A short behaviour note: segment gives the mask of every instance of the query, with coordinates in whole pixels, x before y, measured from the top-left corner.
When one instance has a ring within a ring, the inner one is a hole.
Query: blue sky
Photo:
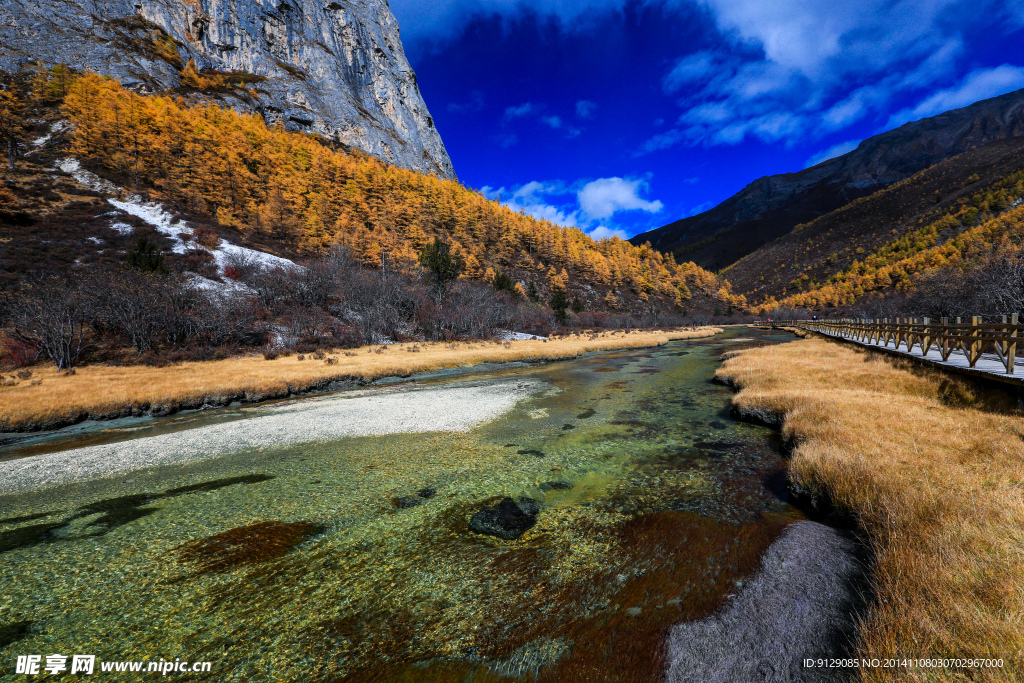
[[[910,121],[1024,87],[1024,2],[1005,0],[855,0],[455,0],[391,0],[408,57],[461,181],[517,209],[561,224],[578,226],[596,237],[632,235],[712,207],[760,176],[795,171],[854,148],[860,140]]]

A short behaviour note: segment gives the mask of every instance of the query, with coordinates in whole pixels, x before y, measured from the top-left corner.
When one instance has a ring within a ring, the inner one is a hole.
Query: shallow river
[[[0,497],[0,675],[11,678],[19,654],[93,654],[99,660],[210,660],[211,672],[162,677],[171,680],[258,681],[657,681],[664,666],[662,644],[668,625],[709,615],[756,568],[759,555],[799,513],[785,503],[784,466],[770,430],[733,421],[728,414],[729,390],[709,382],[724,351],[793,338],[733,327],[717,338],[673,343],[664,347],[586,356],[576,360],[417,379],[419,386],[531,379],[541,388],[500,417],[466,432],[340,438],[284,448],[253,450],[182,465],[156,467],[104,480]],[[505,496],[528,496],[541,504],[536,525],[516,541],[471,533],[467,521],[481,506]],[[73,432],[71,441],[31,446],[36,451],[98,443],[246,417],[246,410],[229,410]],[[120,680],[152,680],[157,674],[110,674]]]

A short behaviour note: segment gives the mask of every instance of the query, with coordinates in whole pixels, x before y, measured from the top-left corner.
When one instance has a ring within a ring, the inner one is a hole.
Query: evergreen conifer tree
[[[157,244],[146,235],[140,235],[134,246],[128,253],[126,259],[126,265],[130,268],[144,272],[154,272],[163,270],[163,255]]]

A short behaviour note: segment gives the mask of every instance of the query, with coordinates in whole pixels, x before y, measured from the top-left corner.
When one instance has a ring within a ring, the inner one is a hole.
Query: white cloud
[[[932,87],[954,75],[966,53],[962,33],[965,26],[982,18],[1007,32],[1024,25],[1021,0],[859,0],[852,2],[819,0],[641,0],[638,4],[692,17],[693,8],[701,8],[715,29],[700,50],[681,55],[667,68],[661,83],[666,92],[687,94],[681,105],[690,118],[668,137],[651,138],[638,153],[644,153],[676,144],[733,144],[747,138],[790,141],[797,135],[815,139],[883,112],[895,94]],[[432,45],[457,37],[473,19],[493,16],[512,23],[529,16],[558,25],[566,33],[587,32],[626,8],[630,0],[433,0],[392,0],[391,7],[400,22],[407,45]],[[582,121],[593,113],[580,100],[575,115]],[[722,118],[695,121],[716,111]],[[714,104],[718,109],[699,109]]]
[[[711,208],[715,205],[714,202],[705,202],[693,207],[688,211],[686,212],[685,216],[691,216],[699,214]]]
[[[896,128],[908,122],[935,115],[947,111],[963,107],[978,101],[1024,88],[1024,68],[1006,64],[993,68],[975,70],[968,74],[958,86],[936,92],[912,108],[905,109],[892,115],[886,125],[886,129]]]
[[[629,0],[432,0],[428,3],[421,0],[391,0],[390,6],[400,25],[403,38],[407,48],[441,43],[458,37],[470,22],[481,17],[496,16],[508,21],[513,21],[530,13],[556,21],[565,31],[584,31],[611,12],[620,12]]]
[[[576,116],[581,119],[592,119],[598,107],[597,103],[587,100],[580,100],[576,102]]]
[[[888,99],[888,93],[881,88],[873,86],[865,86],[854,91],[845,99],[834,104],[821,115],[821,126],[823,131],[831,131],[841,129],[861,119],[871,111],[884,104]]]
[[[600,220],[609,218],[619,211],[639,210],[651,213],[659,213],[664,206],[660,200],[649,201],[639,197],[639,192],[648,188],[643,180],[630,180],[617,177],[597,179],[586,184],[577,194],[581,210],[591,219]]]
[[[662,85],[665,93],[672,93],[676,92],[685,86],[697,82],[703,82],[709,79],[721,67],[717,62],[715,54],[710,51],[701,51],[686,56],[678,60],[672,70],[663,78]]]
[[[709,102],[697,106],[690,109],[679,118],[680,123],[703,124],[716,124],[731,120],[735,115],[730,105],[724,102]]]
[[[952,73],[955,68],[956,60],[961,57],[964,51],[963,39],[959,36],[952,36],[946,42],[912,70],[904,76],[899,84],[898,89],[902,90],[926,87]]]
[[[829,159],[837,157],[847,153],[855,149],[860,144],[861,140],[849,140],[834,145],[810,157],[805,163],[804,168],[809,168]]]
[[[559,115],[541,115],[547,109],[545,104],[524,103],[520,105],[507,107],[504,113],[503,122],[507,124],[516,119],[539,119],[540,122],[554,130],[558,130],[564,132],[568,138],[575,138],[582,132],[571,125],[566,124]]]
[[[634,156],[639,156],[670,148],[686,140],[691,137],[685,131],[678,129],[672,129],[664,133],[657,134],[646,140],[634,154]]]
[[[564,184],[556,181],[546,183],[538,181],[531,181],[509,192],[505,187],[495,189],[489,186],[481,187],[481,192],[486,198],[496,201],[501,201],[504,205],[517,212],[521,211],[539,220],[546,220],[565,227],[577,227],[577,216],[575,211],[571,211],[569,206],[554,204],[546,199],[550,196],[565,195],[569,193]]]
[[[528,102],[517,106],[510,106],[505,109],[504,116],[507,121],[515,118],[521,118],[530,116],[536,114],[543,109],[543,105],[536,105]]]
[[[614,236],[624,239],[628,238],[628,231],[615,225],[614,215],[622,211],[643,211],[649,213],[659,213],[663,208],[663,202],[647,200],[640,196],[648,187],[643,179],[626,179],[615,177],[588,181],[581,180],[570,184],[558,180],[548,181],[531,181],[511,189],[486,186],[480,189],[481,194],[491,200],[500,202],[514,211],[521,212],[541,220],[546,220],[561,226],[578,228],[595,239],[603,239]]]
[[[622,229],[611,228],[601,225],[585,233],[594,240],[600,240],[615,237],[624,240],[628,239],[628,234]]]
[[[865,0],[841,3],[829,0],[704,0],[720,29],[740,42],[755,45],[763,50],[766,62],[817,83],[841,79],[847,72],[880,69],[913,54],[926,57],[950,31],[940,22],[944,12],[957,4],[958,0]]]
[[[454,113],[473,113],[484,109],[484,97],[482,92],[478,90],[474,90],[470,94],[468,101],[460,103],[452,102],[447,105],[447,111]]]
[[[960,26],[987,12],[997,16],[1008,0],[976,0],[970,7],[965,0],[861,0],[844,3],[825,0],[652,0],[682,7],[694,2],[704,6],[725,42],[712,51],[702,50],[682,57],[665,74],[662,85],[667,92],[685,92],[684,111],[676,129],[651,138],[640,148],[640,154],[680,144],[736,144],[750,137],[770,142],[818,138],[884,111],[895,94],[929,87],[954,73],[965,52]]]

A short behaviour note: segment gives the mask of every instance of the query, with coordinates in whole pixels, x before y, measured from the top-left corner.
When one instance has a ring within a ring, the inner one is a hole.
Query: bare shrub
[[[200,245],[209,249],[215,249],[221,244],[221,238],[211,227],[204,225],[200,225],[193,228],[192,233],[192,238]]]
[[[993,317],[1014,314],[1024,314],[1024,257],[1018,248],[1002,248],[990,255],[972,275],[976,283],[973,289],[977,298],[977,313]]]
[[[497,292],[483,284],[470,281],[458,281],[448,289],[446,296],[439,300],[428,298],[422,299],[416,313],[416,322],[420,331],[427,339],[435,341],[449,341],[466,338],[493,338],[499,331],[517,328],[523,323],[522,308],[511,295]]]
[[[979,313],[976,307],[978,302],[978,294],[975,290],[975,282],[959,268],[942,268],[928,272],[917,278],[913,291],[907,299],[903,308],[898,313],[904,315],[919,315],[939,319],[943,318],[968,317]]]
[[[213,346],[220,346],[232,343],[258,342],[263,330],[257,328],[259,316],[259,309],[253,297],[239,292],[225,293],[212,290],[203,293],[200,299],[198,314],[202,324],[200,334],[203,339]]]
[[[417,300],[410,282],[400,275],[392,274],[387,277],[365,268],[350,271],[343,294],[334,311],[336,316],[349,322],[358,330],[365,344],[379,343],[388,339],[398,339],[410,332],[410,325],[416,310]]]
[[[153,290],[156,276],[144,274],[134,270],[124,270],[105,274],[94,283],[97,287],[97,295],[101,302],[100,314],[104,322],[112,329],[126,336],[140,355],[154,347],[157,339],[158,331],[155,311],[156,307],[156,297]]]
[[[14,340],[37,347],[58,366],[58,371],[77,364],[86,346],[96,311],[96,302],[92,292],[80,281],[52,276],[27,282],[21,288],[20,295],[9,307],[8,317],[13,327],[11,334]]]
[[[292,299],[294,276],[292,270],[279,267],[267,268],[258,267],[252,270],[248,276],[240,278],[254,293],[255,297],[261,308],[276,315],[286,312]]]
[[[177,347],[182,347],[197,340],[203,328],[204,322],[200,316],[203,308],[203,296],[191,279],[179,274],[172,274],[160,278],[156,296],[154,316],[157,328],[168,344]]]
[[[295,338],[314,342],[333,336],[340,321],[318,308],[302,306],[296,306],[285,314],[282,319],[282,324],[291,336]]]
[[[231,250],[224,256],[224,268],[226,274],[231,268],[231,279],[240,280],[244,282],[262,268],[262,264],[254,258],[252,254],[246,251],[240,250]]]

